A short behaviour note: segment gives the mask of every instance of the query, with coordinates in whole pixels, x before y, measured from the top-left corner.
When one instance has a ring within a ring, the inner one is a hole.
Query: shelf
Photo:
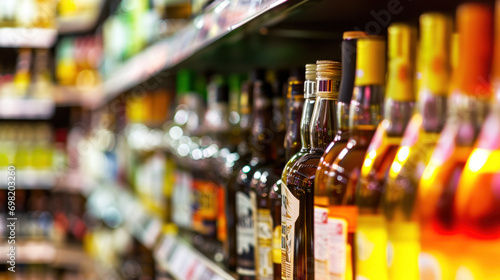
[[[81,265],[83,261],[88,260],[87,256],[80,246],[73,246],[69,245],[61,246],[57,246],[51,242],[47,241],[36,241],[32,240],[28,241],[16,240],[16,264],[28,264],[32,263],[41,264],[50,264],[56,266],[77,266]],[[10,245],[3,241],[0,244],[0,252],[8,252]],[[0,262],[5,263],[8,259],[7,253],[3,254],[0,254]]]
[[[198,279],[221,279],[232,280],[236,279],[222,268],[211,261],[182,239],[175,235],[169,234],[164,234],[155,250],[155,257],[160,266],[162,267],[170,273],[177,279],[183,279],[187,280]]]
[[[47,119],[51,118],[54,112],[55,108],[55,104],[53,100],[49,99],[24,99],[18,98],[2,97],[0,100],[0,119]]]
[[[55,42],[57,38],[57,29],[35,28],[13,28],[5,27],[0,29],[0,47],[15,47],[38,48],[50,48]]]

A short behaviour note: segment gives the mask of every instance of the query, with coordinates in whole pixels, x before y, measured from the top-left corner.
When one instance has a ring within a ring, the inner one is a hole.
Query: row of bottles
[[[14,27],[37,28],[56,28],[56,9],[58,0],[20,0],[16,1],[10,0],[0,1],[0,27]]]
[[[498,170],[495,161],[498,144],[498,115],[489,80],[492,53],[493,17],[489,7],[482,4],[463,4],[457,11],[455,35],[451,18],[440,13],[428,13],[420,16],[420,39],[417,44],[417,30],[408,24],[396,23],[388,27],[387,72],[385,38],[358,32],[345,32],[342,44],[342,62],[322,60],[306,65],[305,77],[294,73],[286,83],[287,102],[262,72],[256,71],[251,79],[241,85],[238,121],[231,122],[232,111],[226,107],[231,102],[214,99],[204,117],[200,110],[202,102],[197,94],[186,94],[174,117],[175,125],[169,126],[166,132],[169,146],[177,168],[173,193],[173,221],[182,227],[190,227],[202,235],[216,237],[225,244],[226,264],[243,279],[408,279],[448,279],[470,274],[479,280],[498,270],[494,267],[495,252],[489,247],[496,238],[494,186]],[[203,122],[215,118],[219,132]],[[214,141],[213,133],[222,137],[227,141]],[[277,127],[287,123],[285,133]],[[193,201],[205,201],[198,206],[193,206]],[[183,195],[190,202],[181,204]],[[197,207],[207,210],[197,214]]]

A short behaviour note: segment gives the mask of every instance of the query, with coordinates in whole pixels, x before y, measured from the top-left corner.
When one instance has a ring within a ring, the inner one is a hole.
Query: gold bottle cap
[[[385,69],[386,63],[385,46],[386,46],[384,38],[380,36],[369,36],[357,39],[357,50],[356,69],[355,86],[381,85],[385,85]]]
[[[305,78],[306,80],[310,80],[314,81],[316,78],[316,64],[306,64],[305,67]]]
[[[361,31],[346,31],[344,32],[343,33],[343,40],[347,40],[356,39],[368,36],[369,35],[365,32]]]
[[[337,61],[327,60],[318,60],[316,63],[316,93],[318,97],[337,100],[338,98],[341,76],[341,62]]]
[[[441,95],[446,95],[449,91],[449,81],[450,67],[449,63],[450,43],[450,39],[452,28],[452,23],[451,18],[443,14],[437,13],[425,13],[420,18],[420,27],[421,33],[419,51],[421,67],[421,72],[422,76],[419,90],[428,90],[434,94]]]
[[[457,25],[459,34],[459,58],[456,70],[453,74],[453,86],[461,92],[470,95],[477,96],[483,98],[488,98],[491,94],[490,80],[489,77],[491,69],[491,61],[493,44],[492,40],[493,30],[493,25],[492,12],[489,6],[478,3],[468,3],[460,5],[457,11]]]

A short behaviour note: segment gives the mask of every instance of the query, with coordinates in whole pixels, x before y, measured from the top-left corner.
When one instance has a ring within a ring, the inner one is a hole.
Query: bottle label
[[[227,240],[227,231],[226,233],[227,223],[225,211],[225,190],[223,186],[219,185],[218,187],[217,198],[217,237],[219,241],[224,242]]]
[[[314,256],[315,260],[314,271],[314,275],[316,280],[325,280],[329,279],[328,261],[329,257],[328,234],[328,208],[315,206],[314,209]]]
[[[173,217],[174,222],[181,227],[190,228],[192,227],[192,208],[191,204],[192,186],[192,179],[189,173],[180,170],[175,173],[175,185],[173,189],[172,199]]]
[[[281,225],[279,225],[274,228],[272,245],[273,263],[277,264],[281,264]]]
[[[243,192],[237,190],[236,195],[237,222],[236,231],[238,263],[237,272],[239,275],[250,276],[255,276],[255,264],[254,260],[255,250],[254,212],[251,201],[250,196]]]
[[[257,274],[259,279],[268,280],[273,279],[273,252],[272,243],[273,239],[272,222],[271,214],[269,209],[257,209],[257,248],[258,252],[256,257],[257,269]]]
[[[293,195],[285,184],[283,184],[282,187],[282,250],[281,256],[282,258],[282,279],[293,279],[294,261],[294,253],[295,231],[295,223],[299,215],[300,201]]]
[[[330,217],[328,220],[328,231],[329,235],[328,238],[329,260],[329,268],[330,274],[337,275],[342,275],[346,272],[347,260],[348,256],[347,243],[348,224],[345,219],[335,218]]]
[[[194,214],[198,217],[199,223],[196,229],[197,230],[204,234],[213,236],[216,232],[217,208],[216,206],[217,202],[217,196],[218,186],[214,183],[209,181],[203,180],[194,180],[193,184],[195,193],[195,204],[194,208],[196,209]]]
[[[358,225],[356,233],[356,275],[365,277],[368,279],[387,279],[387,234],[384,217],[380,215],[360,215],[358,218]]]

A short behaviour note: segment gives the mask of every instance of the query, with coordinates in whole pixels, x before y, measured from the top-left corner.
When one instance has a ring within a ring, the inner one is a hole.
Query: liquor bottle
[[[329,228],[334,229],[335,235],[330,236],[328,240],[333,240],[329,246],[334,246],[338,252],[339,264],[334,276],[341,279],[353,279],[354,267],[354,237],[357,221],[357,210],[354,199],[355,191],[366,151],[378,125],[382,118],[382,114],[384,98],[385,70],[385,38],[373,36],[363,38],[358,38],[357,43],[356,74],[352,98],[349,110],[350,139],[346,146],[335,160],[328,174],[327,185],[333,190],[329,199]]]
[[[310,134],[311,148],[309,152],[297,160],[291,169],[286,179],[286,185],[282,186],[282,244],[282,266],[282,279],[314,279],[313,211],[313,201],[314,181],[319,161],[329,143],[333,141],[336,132],[335,111],[335,103],[338,97],[341,73],[341,62],[321,60],[316,63],[316,90],[317,98],[310,123]]]
[[[254,112],[251,131],[252,137],[250,141],[252,153],[252,157],[249,163],[240,170],[236,180],[236,216],[237,266],[237,273],[240,275],[240,279],[255,279],[255,256],[256,234],[256,210],[254,206],[256,203],[255,191],[251,191],[251,183],[254,173],[259,169],[274,162],[277,158],[277,154],[276,147],[273,143],[275,135],[270,133],[273,120],[272,117],[272,99],[273,93],[271,84],[260,79],[254,82]]]
[[[237,223],[236,214],[236,181],[240,170],[250,161],[252,154],[250,150],[250,139],[252,122],[253,100],[253,84],[250,80],[243,83],[241,89],[241,93],[239,101],[240,119],[239,124],[240,128],[241,142],[238,144],[236,152],[231,154],[226,163],[226,171],[229,175],[227,183],[227,191],[225,200],[226,206],[226,224],[227,240],[224,244],[224,253],[226,257],[225,263],[229,270],[235,272],[237,263],[236,221]],[[253,76],[259,76],[257,73]]]
[[[486,100],[490,94],[489,76],[492,53],[492,16],[490,8],[485,4],[462,4],[457,10],[457,27],[459,34],[459,58],[457,67],[453,74],[453,87],[448,105],[448,117],[436,147],[423,174],[418,188],[417,203],[419,217],[421,253],[419,258],[421,279],[431,279],[439,276],[445,279],[459,279],[469,273],[458,266],[460,260],[457,255],[461,250],[466,242],[458,232],[456,217],[453,207],[456,200],[456,192],[461,175],[467,160],[471,153],[481,125],[487,112],[487,104]]]
[[[449,57],[452,23],[450,18],[444,15],[436,13],[427,13],[420,16],[420,25],[421,35],[419,48],[421,77],[418,89],[418,100],[416,112],[410,121],[406,129],[398,151],[389,171],[383,201],[384,214],[387,231],[388,245],[388,279],[418,279],[418,256],[420,249],[418,237],[418,222],[416,218],[415,203],[417,189],[423,170],[427,164],[435,147],[441,131],[444,126],[446,114],[446,101],[449,85],[450,68]]]
[[[310,124],[316,98],[315,92],[316,90],[316,64],[307,64],[305,74],[306,72],[303,88],[303,95],[305,100],[303,106],[300,122],[300,127],[290,124],[288,128],[291,129],[300,129],[294,133],[295,137],[300,134],[301,149],[289,159],[282,171],[282,174],[280,178],[272,187],[269,196],[271,200],[271,213],[273,220],[273,255],[274,279],[281,279],[282,275],[281,263],[282,229],[282,194],[282,181],[288,174],[288,172],[293,165],[300,157],[308,152],[310,148],[309,134]],[[290,121],[293,121],[294,117],[289,115]],[[288,149],[284,149],[288,151],[286,154],[291,154]],[[295,107],[293,104],[289,108]],[[291,89],[293,92],[293,84]],[[294,116],[298,118],[298,114]],[[289,130],[287,134],[291,134]],[[295,103],[293,100],[290,103]]]
[[[345,147],[349,138],[349,106],[353,92],[356,62],[356,43],[358,38],[367,36],[365,32],[349,31],[343,33],[342,52],[342,76],[340,85],[339,98],[336,108],[337,122],[337,133],[334,139],[327,148],[320,161],[316,173],[314,195],[314,234],[315,278],[316,280],[329,279],[330,268],[332,272],[339,270],[335,265],[339,263],[335,254],[331,253],[327,245],[328,243],[329,234],[333,232],[328,229],[328,219],[329,193],[332,190],[326,185],[328,177],[327,176],[333,162]]]
[[[379,124],[366,153],[357,187],[355,201],[358,208],[358,216],[356,234],[356,277],[363,277],[367,279],[387,279],[386,251],[387,243],[387,236],[381,204],[387,173],[395,157],[405,129],[413,111],[414,99],[414,68],[416,34],[416,30],[409,25],[396,23],[389,26],[388,31],[388,76],[385,106],[384,111],[384,120]]]
[[[257,279],[281,279],[281,196],[272,195],[273,185],[271,185],[279,179],[286,161],[279,160],[270,166],[257,170],[254,174],[251,187],[255,190],[256,194],[257,220],[257,242],[256,267]],[[293,145],[286,145],[286,143],[299,143],[299,124],[304,102],[304,82],[295,77],[290,77],[287,89],[288,119],[290,120],[287,126],[285,145],[285,155],[289,155]],[[280,145],[279,138],[277,144]]]

